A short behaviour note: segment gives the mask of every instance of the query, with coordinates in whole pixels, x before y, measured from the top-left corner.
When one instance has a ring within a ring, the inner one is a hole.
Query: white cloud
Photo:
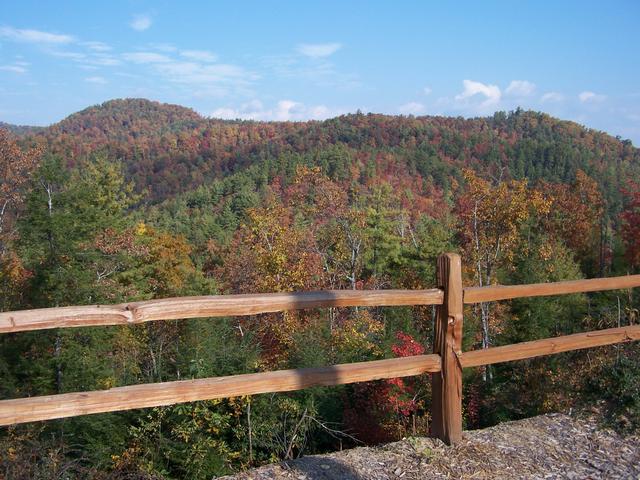
[[[218,56],[208,51],[200,50],[184,50],[180,51],[180,55],[190,60],[205,62],[213,62],[217,61]]]
[[[115,66],[123,64],[119,59],[109,54],[99,53],[91,56],[86,62],[93,65],[108,66]]]
[[[319,120],[325,119],[335,115],[329,108],[324,105],[318,105],[316,106],[310,107],[307,111],[310,119]]]
[[[0,27],[0,36],[16,42],[34,43],[38,44],[55,45],[68,44],[74,42],[74,37],[68,35],[56,34],[30,29],[17,29],[10,27]]]
[[[425,95],[430,95],[432,93],[432,89],[430,87],[426,86],[423,89],[424,96]]]
[[[582,91],[578,96],[579,100],[583,103],[592,102],[600,102],[606,99],[606,96],[601,94],[597,94],[591,91]]]
[[[95,41],[81,41],[69,35],[54,34],[35,30],[21,30],[10,27],[0,27],[0,36],[14,41],[23,42],[27,42],[39,45],[44,53],[51,56],[70,60],[79,63],[82,68],[93,65],[104,66],[114,66],[123,63],[116,56],[110,53],[111,47],[103,42]],[[18,62],[14,62],[14,65],[21,66],[27,66]],[[73,46],[75,51],[68,51],[69,46]]]
[[[344,90],[353,89],[362,85],[357,75],[350,73],[344,73],[338,70],[330,60],[326,58],[318,58],[310,60],[305,56],[291,54],[293,55],[279,55],[262,57],[261,66],[264,71],[271,75],[282,78],[291,79],[297,79],[303,82],[327,88],[337,88]]]
[[[333,54],[343,47],[340,43],[326,43],[324,44],[301,44],[296,47],[297,52],[308,57],[315,58],[320,58],[329,56]]]
[[[137,31],[144,31],[151,27],[152,23],[152,20],[150,16],[146,14],[138,14],[140,15],[135,15],[133,19],[130,23],[130,27]]]
[[[267,120],[272,113],[271,110],[265,110],[263,104],[258,100],[253,100],[243,104],[237,109],[229,107],[222,107],[217,109],[212,112],[211,116],[215,118],[228,119],[259,120]]]
[[[229,107],[222,107],[217,109],[212,112],[212,117],[216,118],[229,119],[259,120],[266,121],[289,121],[320,120],[339,115],[342,111],[334,111],[323,105],[307,106],[302,103],[291,100],[282,100],[278,101],[274,108],[266,109],[260,100],[253,100],[242,105],[237,109]]]
[[[146,66],[148,74],[176,84],[180,84],[189,89],[188,94],[195,98],[220,97],[232,94],[250,96],[254,93],[249,90],[249,85],[259,77],[254,73],[246,70],[240,66],[220,63],[210,63],[216,58],[213,53],[201,50],[185,50],[176,52],[183,58],[178,58],[174,55],[148,51],[129,52],[122,54],[120,58],[125,61]],[[195,60],[196,56],[201,61]]]
[[[564,100],[564,96],[560,93],[552,91],[553,92],[548,92],[542,95],[541,100],[543,102],[560,102]]]
[[[140,64],[155,63],[167,63],[172,61],[168,56],[153,52],[131,52],[123,54],[123,57],[125,60]]]
[[[68,58],[72,60],[81,61],[88,57],[84,53],[53,50],[49,50],[48,53],[54,56],[62,58]]]
[[[110,46],[102,42],[94,41],[88,41],[86,42],[82,42],[82,45],[86,47],[91,50],[99,52],[104,52],[112,50]]]
[[[179,83],[204,85],[213,88],[211,84],[225,82],[229,83],[233,82],[239,85],[244,84],[256,78],[254,74],[247,72],[242,68],[235,65],[216,63],[204,63],[196,61],[185,61],[174,59],[167,55],[154,52],[131,52],[123,54],[122,58],[130,62],[138,64],[148,64],[157,72],[171,81]],[[198,51],[195,56],[205,58],[204,54],[209,52]],[[211,60],[215,57],[211,53],[206,59]],[[194,51],[187,51],[193,54]]]
[[[215,110],[210,114],[214,118],[230,120],[242,118],[240,112],[228,107],[222,107]]]
[[[482,84],[483,83],[465,79],[463,83],[464,88],[463,92],[455,96],[455,100],[459,102],[467,101],[469,99],[478,95],[484,96],[485,100],[480,105],[480,107],[488,107],[497,104],[501,98],[501,90],[495,85]]]
[[[524,80],[513,80],[509,85],[505,91],[505,94],[518,97],[524,97],[532,95],[536,89],[536,85],[534,83]]]
[[[287,121],[291,120],[293,116],[297,113],[301,113],[303,106],[301,103],[289,100],[280,100],[277,104],[274,114],[275,120],[283,121]]]
[[[399,107],[398,108],[398,112],[402,114],[409,115],[409,114],[414,115],[418,115],[425,112],[427,110],[423,104],[416,102],[410,102]]]
[[[166,53],[171,53],[175,52],[179,49],[178,48],[171,44],[165,43],[151,43],[153,44],[149,44],[149,47],[155,50],[157,50]]]
[[[108,83],[107,80],[100,76],[91,76],[93,77],[89,77],[85,78],[85,81],[89,83],[100,84],[106,84]]]
[[[205,65],[193,62],[187,62],[171,61],[169,62],[158,63],[154,66],[159,72],[165,75],[172,81],[190,84],[204,84],[226,82],[244,83],[250,79],[255,78],[239,66],[224,64],[213,64]]]
[[[0,70],[2,71],[6,71],[19,74],[27,73],[27,69],[22,66],[18,65],[2,65],[4,66],[0,66]]]

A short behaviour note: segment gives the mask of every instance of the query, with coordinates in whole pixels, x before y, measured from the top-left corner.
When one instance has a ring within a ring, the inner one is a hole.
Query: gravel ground
[[[463,441],[455,447],[448,447],[438,440],[427,438],[411,438],[378,447],[363,447],[330,454],[310,456],[289,462],[265,466],[226,478],[248,480],[271,479],[317,480],[340,479],[348,480],[421,479],[640,479],[640,437],[634,436],[623,437],[612,431],[600,428],[595,419],[577,419],[561,414],[551,414],[518,421],[506,422],[487,429],[465,432]]]

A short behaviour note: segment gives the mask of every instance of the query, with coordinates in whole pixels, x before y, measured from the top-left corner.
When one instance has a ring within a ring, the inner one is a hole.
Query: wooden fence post
[[[432,435],[451,445],[460,441],[462,437],[462,368],[459,357],[462,347],[463,305],[463,290],[461,274],[461,259],[458,254],[446,253],[439,256],[437,262],[437,278],[438,286],[444,290],[444,301],[442,305],[437,307],[437,313],[434,329],[434,353],[440,354],[442,363],[441,372],[432,374],[432,424],[431,431]]]

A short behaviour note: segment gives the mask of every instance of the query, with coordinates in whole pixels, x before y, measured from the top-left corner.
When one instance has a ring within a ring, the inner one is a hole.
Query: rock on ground
[[[330,454],[309,456],[288,462],[266,466],[224,478],[249,480],[276,479],[311,480],[343,479],[347,480],[426,479],[640,479],[640,436],[624,437],[610,430],[600,428],[595,419],[577,419],[561,414],[550,414],[522,420],[503,423],[488,429],[464,432],[463,442],[454,447],[445,446],[441,441],[430,438],[411,438],[378,447],[361,447]]]

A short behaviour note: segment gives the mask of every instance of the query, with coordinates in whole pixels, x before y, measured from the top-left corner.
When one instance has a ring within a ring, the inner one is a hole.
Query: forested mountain
[[[27,137],[27,141],[46,142],[47,150],[62,155],[72,166],[77,159],[100,149],[121,160],[139,190],[150,190],[150,201],[163,200],[177,193],[188,191],[209,181],[266,161],[272,164],[296,163],[315,164],[319,157],[342,157],[320,160],[336,171],[363,170],[373,155],[381,167],[432,178],[441,187],[446,187],[450,176],[459,176],[464,166],[482,173],[520,179],[568,182],[575,178],[576,169],[581,169],[599,181],[608,195],[615,197],[624,180],[638,173],[640,153],[629,141],[621,141],[602,132],[587,129],[573,122],[561,121],[542,113],[518,111],[507,114],[500,112],[489,118],[412,117],[352,114],[321,122],[281,122],[225,121],[204,118],[187,108],[139,99],[110,101],[81,111],[50,127]],[[272,171],[280,166],[270,165],[266,169]]]
[[[629,142],[536,112],[499,112],[488,118],[402,117],[357,113],[319,122],[262,122],[209,120],[183,107],[137,99],[112,101],[84,110],[48,128],[0,130],[0,309],[4,311],[53,306],[119,302],[188,295],[331,289],[425,288],[434,286],[435,258],[445,250],[462,253],[465,285],[531,283],[630,273],[640,268],[640,151]],[[0,465],[7,478],[83,478],[142,479],[205,478],[264,462],[366,442],[372,444],[429,432],[430,382],[424,376],[273,395],[237,398],[31,424],[0,431]],[[360,361],[420,354],[432,349],[433,319],[430,307],[407,308],[349,308],[280,313],[238,318],[186,320],[114,327],[53,330],[0,335],[0,396],[7,398],[109,388],[113,386]],[[465,371],[464,420],[468,429],[540,413],[584,407],[599,401],[616,428],[632,430],[640,426],[640,369],[638,345],[629,344]],[[465,350],[638,322],[638,300],[630,291],[503,301],[465,312]]]

